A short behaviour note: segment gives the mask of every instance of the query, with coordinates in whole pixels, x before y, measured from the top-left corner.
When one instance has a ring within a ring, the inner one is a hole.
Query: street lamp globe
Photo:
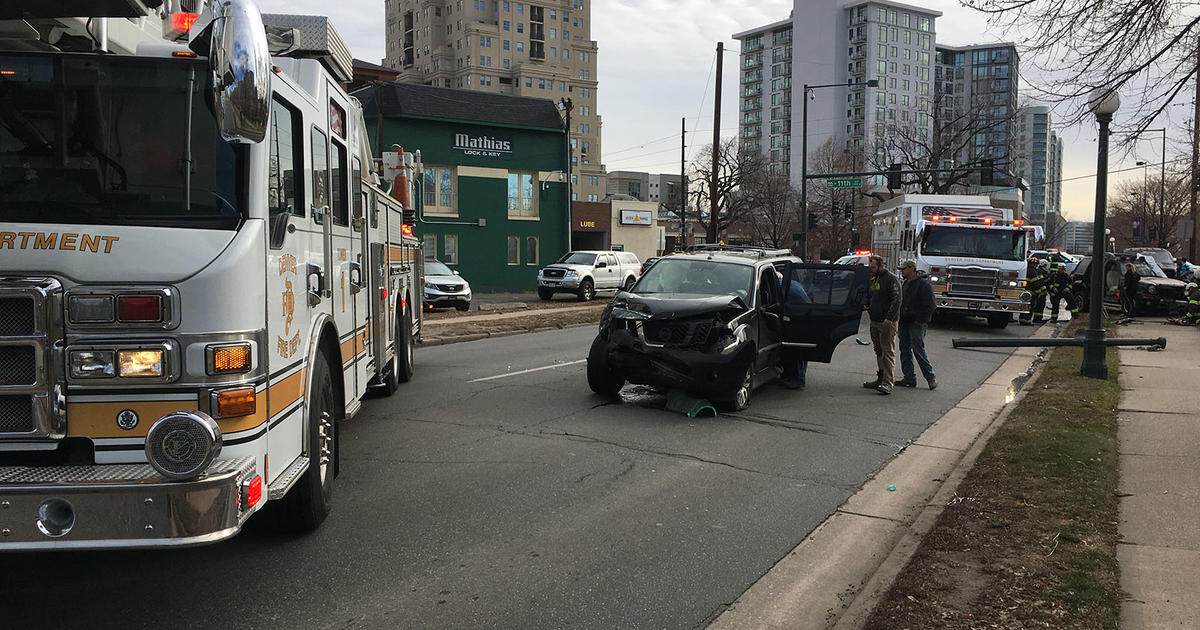
[[[1120,105],[1120,97],[1115,88],[1103,87],[1099,87],[1092,90],[1088,99],[1088,105],[1089,109],[1093,114],[1110,116],[1118,110]]]

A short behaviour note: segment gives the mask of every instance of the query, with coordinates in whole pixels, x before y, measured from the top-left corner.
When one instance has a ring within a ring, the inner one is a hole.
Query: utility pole
[[[712,170],[709,184],[710,188],[710,228],[708,236],[710,241],[715,242],[719,239],[718,210],[718,185],[719,165],[721,154],[720,139],[723,53],[724,49],[723,42],[718,42],[716,53],[716,76],[714,114],[712,152]]]
[[[687,194],[686,159],[686,117],[681,118],[681,151],[680,155],[681,161],[681,174],[679,187],[680,195],[680,208],[679,212],[680,226],[680,239],[679,244],[681,249],[685,249],[687,245],[687,225],[686,216]]]
[[[1194,98],[1194,108],[1192,121],[1193,133],[1193,138],[1190,186],[1190,214],[1192,226],[1192,233],[1189,242],[1188,261],[1196,261],[1199,257],[1197,243],[1200,233],[1197,229],[1197,220],[1198,216],[1197,209],[1197,184],[1200,184],[1200,131],[1200,39],[1198,39],[1196,53],[1197,57],[1196,64],[1196,88]]]

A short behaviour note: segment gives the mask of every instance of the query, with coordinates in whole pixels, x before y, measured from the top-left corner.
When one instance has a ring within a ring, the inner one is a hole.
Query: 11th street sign
[[[858,188],[862,186],[862,182],[861,178],[832,178],[827,180],[827,181],[831,188]]]

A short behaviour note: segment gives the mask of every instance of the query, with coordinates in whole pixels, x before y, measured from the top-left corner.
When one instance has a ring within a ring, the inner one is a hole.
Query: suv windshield
[[[922,253],[927,255],[988,258],[1006,260],[1024,260],[1026,231],[1022,230],[1008,230],[937,226],[932,226],[924,229]]]
[[[1152,257],[1161,265],[1174,265],[1174,257],[1169,251],[1162,249],[1142,249],[1140,250],[1128,250],[1134,253]]]
[[[653,293],[676,294],[726,295],[734,295],[748,303],[754,280],[753,266],[707,260],[695,260],[668,258],[662,258],[647,270],[634,288],[634,292],[640,294]]]
[[[425,275],[432,276],[451,276],[455,274],[453,272],[450,268],[440,261],[428,259],[424,261],[424,267]]]
[[[210,105],[207,65],[203,61],[66,54],[5,54],[0,56],[0,222],[78,223],[236,229],[243,216],[242,192],[244,152],[221,139]]]

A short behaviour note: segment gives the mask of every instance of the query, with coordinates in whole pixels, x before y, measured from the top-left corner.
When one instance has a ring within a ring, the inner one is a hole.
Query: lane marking
[[[481,378],[471,380],[470,383],[485,382],[503,378],[559,368],[584,363],[588,360],[586,358],[579,360],[557,364],[518,371],[504,374]]]

